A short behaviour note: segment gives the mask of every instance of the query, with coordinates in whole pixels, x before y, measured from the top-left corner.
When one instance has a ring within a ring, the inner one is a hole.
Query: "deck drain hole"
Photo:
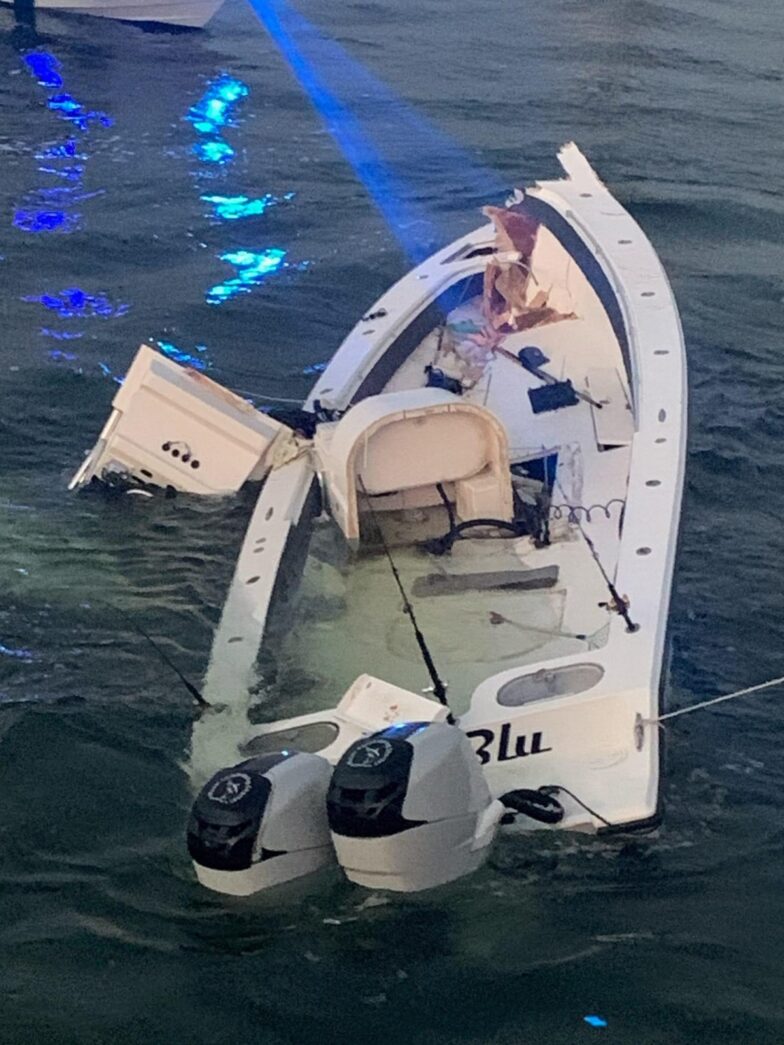
[[[660,409],[658,416],[658,420],[663,423],[666,419],[667,415],[666,410]]]
[[[656,295],[654,291],[643,291],[645,292],[641,292],[641,297],[650,298]]]
[[[244,641],[242,636],[233,636],[228,639],[228,643],[235,643]]]
[[[364,337],[365,336],[371,335],[375,332],[373,328],[362,331]]]
[[[655,349],[654,354],[660,356],[665,356],[669,354],[669,350],[656,350]]]
[[[260,545],[253,550],[255,555],[256,554],[257,554],[264,551],[265,549],[264,545]]]
[[[253,584],[259,581],[260,577],[260,575],[256,575],[247,579],[246,582],[247,585]]]
[[[650,554],[652,550],[650,547],[641,547],[636,550],[638,555],[642,556],[646,556]]]
[[[267,511],[265,516],[265,520],[268,521],[271,519],[274,513],[274,508],[270,507]]]
[[[592,198],[592,193],[584,192],[580,194],[581,198]]]
[[[633,242],[629,239],[619,239],[618,242],[619,245],[629,245]]]
[[[666,443],[666,437],[659,437],[655,439],[655,443],[659,444]]]
[[[646,481],[646,486],[651,487],[657,487],[661,485],[661,481],[653,479]]]

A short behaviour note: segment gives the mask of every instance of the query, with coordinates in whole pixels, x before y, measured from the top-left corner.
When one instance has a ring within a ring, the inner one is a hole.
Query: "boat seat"
[[[511,479],[508,463],[508,445],[504,427],[490,411],[440,388],[423,388],[368,397],[352,407],[337,423],[318,426],[314,444],[332,513],[350,543],[359,543],[360,502],[365,496],[374,498],[374,510],[384,510],[436,504],[441,499],[437,486],[450,485],[460,519],[487,517],[510,521],[513,513]]]

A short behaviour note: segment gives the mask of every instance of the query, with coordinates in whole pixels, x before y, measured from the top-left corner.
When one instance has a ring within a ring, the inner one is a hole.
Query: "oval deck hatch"
[[[554,697],[580,693],[596,685],[604,676],[604,670],[599,664],[585,663],[544,669],[512,679],[500,687],[496,699],[501,706],[516,707],[532,702]]]

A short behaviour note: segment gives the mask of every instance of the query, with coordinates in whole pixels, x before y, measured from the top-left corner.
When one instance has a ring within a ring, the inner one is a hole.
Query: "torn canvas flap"
[[[569,317],[549,306],[547,291],[538,286],[530,271],[530,261],[536,241],[538,226],[534,219],[511,208],[488,207],[483,208],[483,213],[493,221],[496,231],[497,256],[490,261],[485,269],[482,308],[485,320],[494,330],[506,333],[521,331]]]

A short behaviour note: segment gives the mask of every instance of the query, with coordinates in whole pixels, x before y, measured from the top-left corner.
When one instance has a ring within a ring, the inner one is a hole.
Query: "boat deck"
[[[430,682],[374,524],[380,522],[402,581],[440,673],[450,682],[450,703],[457,714],[467,711],[475,687],[489,676],[509,668],[547,662],[605,645],[609,628],[608,590],[585,536],[589,537],[608,575],[614,575],[620,542],[620,521],[627,483],[633,423],[621,353],[605,313],[593,295],[582,295],[581,313],[502,338],[499,352],[486,343],[480,295],[462,303],[448,314],[445,326],[429,333],[387,384],[386,392],[424,387],[426,366],[436,367],[466,384],[465,398],[491,410],[503,422],[509,441],[510,465],[550,456],[556,463],[550,545],[538,549],[530,537],[475,535],[456,541],[449,555],[435,556],[420,548],[423,539],[444,534],[450,526],[444,506],[404,511],[378,511],[373,521],[366,510],[360,553],[348,558],[335,524],[327,522],[312,547],[300,594],[301,618],[279,652],[277,685],[289,713],[330,706],[359,674],[366,671],[417,692]],[[601,409],[583,400],[569,407],[534,415],[527,392],[544,383],[507,354],[535,344],[549,360],[544,370],[559,380],[570,379],[576,390],[601,397]],[[551,586],[525,590],[524,583],[505,587],[487,576],[550,570]]]
[[[474,538],[457,541],[450,555],[434,556],[416,547],[392,547],[394,561],[439,672],[449,682],[450,705],[457,714],[467,711],[474,688],[493,672],[589,650],[605,644],[609,613],[600,605],[601,585],[584,583],[585,575],[592,567],[585,544],[570,533],[564,539],[544,549],[534,549],[531,539]],[[305,619],[290,632],[279,660],[277,685],[291,714],[334,705],[336,698],[364,671],[371,670],[376,675],[417,693],[430,683],[384,551],[375,541],[347,565],[311,555],[304,575],[300,594]]]

